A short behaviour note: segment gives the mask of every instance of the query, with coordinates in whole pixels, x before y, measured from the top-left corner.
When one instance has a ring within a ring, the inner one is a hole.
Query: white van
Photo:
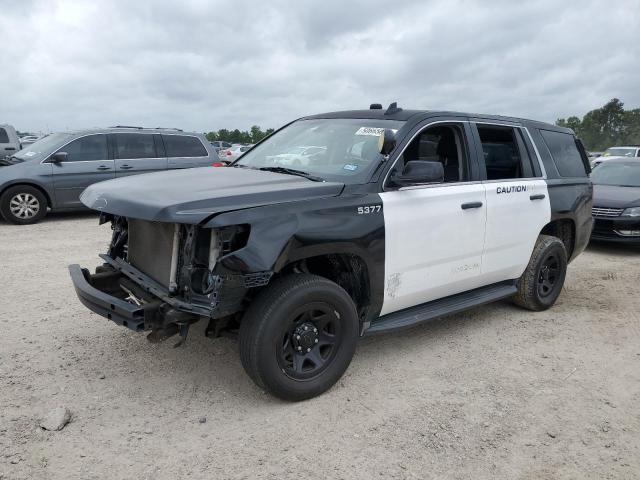
[[[20,140],[13,126],[0,124],[0,158],[12,155],[21,149]]]

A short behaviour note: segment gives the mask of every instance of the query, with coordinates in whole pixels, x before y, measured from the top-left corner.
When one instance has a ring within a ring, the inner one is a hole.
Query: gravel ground
[[[332,390],[318,398],[298,404],[283,403],[261,392],[242,371],[236,344],[228,339],[209,340],[203,336],[204,324],[193,328],[184,347],[172,348],[172,341],[157,345],[86,310],[76,298],[65,266],[70,263],[97,266],[97,253],[105,250],[109,234],[107,226],[99,227],[94,215],[51,215],[41,224],[19,228],[0,222],[0,255],[3,287],[0,294],[0,479],[205,478],[318,478],[471,478],[475,479],[640,478],[640,250],[600,245],[592,246],[570,266],[564,291],[554,309],[540,313],[525,312],[503,301],[401,333],[362,340],[348,372]],[[38,423],[58,406],[70,409],[72,420],[62,431],[43,431]]]

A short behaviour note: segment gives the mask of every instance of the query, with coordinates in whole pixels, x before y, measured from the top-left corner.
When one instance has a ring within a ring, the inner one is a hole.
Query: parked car
[[[21,149],[20,141],[14,126],[4,124],[0,126],[0,160],[7,156],[12,155]]]
[[[326,147],[312,146],[303,146],[301,147],[296,147],[287,152],[271,157],[274,164],[297,167],[310,165],[308,164],[326,153]]]
[[[21,148],[24,148],[34,143],[41,138],[41,137],[33,135],[25,135],[27,136],[20,137],[20,140]]]
[[[0,212],[7,221],[17,224],[30,224],[41,220],[48,210],[69,210],[85,208],[78,197],[86,187],[97,182],[137,174],[166,170],[205,166],[209,166],[218,159],[210,144],[200,134],[183,132],[175,129],[146,129],[133,127],[109,128],[52,134],[19,151],[13,153],[0,167]]]
[[[302,118],[275,132],[228,167],[121,179],[90,186],[80,197],[85,205],[102,212],[102,221],[112,222],[112,243],[94,274],[76,264],[69,267],[79,300],[92,311],[135,331],[149,331],[149,340],[158,342],[177,334],[184,340],[191,323],[208,320],[207,336],[238,336],[242,366],[258,386],[285,400],[300,400],[316,396],[331,387],[344,373],[353,357],[358,337],[405,329],[435,318],[505,298],[533,311],[550,308],[561,293],[568,263],[583,251],[590,238],[592,189],[586,152],[571,130],[525,119],[400,109],[394,103],[387,109],[339,112]],[[302,170],[272,164],[270,158],[308,144],[325,147],[327,154]]]
[[[602,156],[607,157],[640,157],[640,145],[634,145],[630,146],[621,146],[611,147],[605,150]]]
[[[607,156],[603,155],[598,157],[591,160],[592,169],[604,163],[607,163],[612,160],[625,160],[640,161],[640,157],[626,156]]]
[[[224,150],[219,152],[219,159],[228,162],[233,162],[239,158],[254,145],[236,145]]]
[[[214,141],[209,143],[213,144],[212,145],[218,149],[218,151],[233,147],[233,145],[231,143],[224,141]]]
[[[594,185],[593,206],[592,212],[595,222],[591,238],[595,240],[640,245],[640,161],[625,159],[613,159],[602,164],[592,172],[591,178]]]

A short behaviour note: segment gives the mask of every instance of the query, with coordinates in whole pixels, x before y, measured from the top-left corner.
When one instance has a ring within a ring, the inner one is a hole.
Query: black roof
[[[541,128],[565,132],[568,133],[574,133],[569,129],[544,122],[514,117],[494,115],[448,111],[426,110],[418,110],[400,109],[388,114],[386,109],[349,110],[324,113],[303,117],[304,119],[327,118],[344,118],[367,119],[389,120],[418,122],[431,117],[440,116],[468,117],[491,121],[527,124]]]

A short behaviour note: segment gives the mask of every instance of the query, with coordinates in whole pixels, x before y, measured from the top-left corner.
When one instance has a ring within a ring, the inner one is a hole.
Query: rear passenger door
[[[189,168],[205,166],[211,166],[212,160],[201,140],[197,137],[192,135],[172,134],[162,134],[162,138],[166,152],[168,163],[168,169],[174,169]]]
[[[551,215],[547,185],[542,173],[542,168],[534,152],[529,151],[525,137],[526,131],[515,124],[503,123],[485,123],[479,121],[472,122],[481,172],[486,190],[487,220],[482,265],[483,283],[488,284],[519,278],[527,266],[537,238],[542,229],[550,220]]]
[[[116,176],[119,177],[165,170],[167,169],[167,161],[161,143],[160,135],[148,133],[116,133],[111,135],[115,157]]]

